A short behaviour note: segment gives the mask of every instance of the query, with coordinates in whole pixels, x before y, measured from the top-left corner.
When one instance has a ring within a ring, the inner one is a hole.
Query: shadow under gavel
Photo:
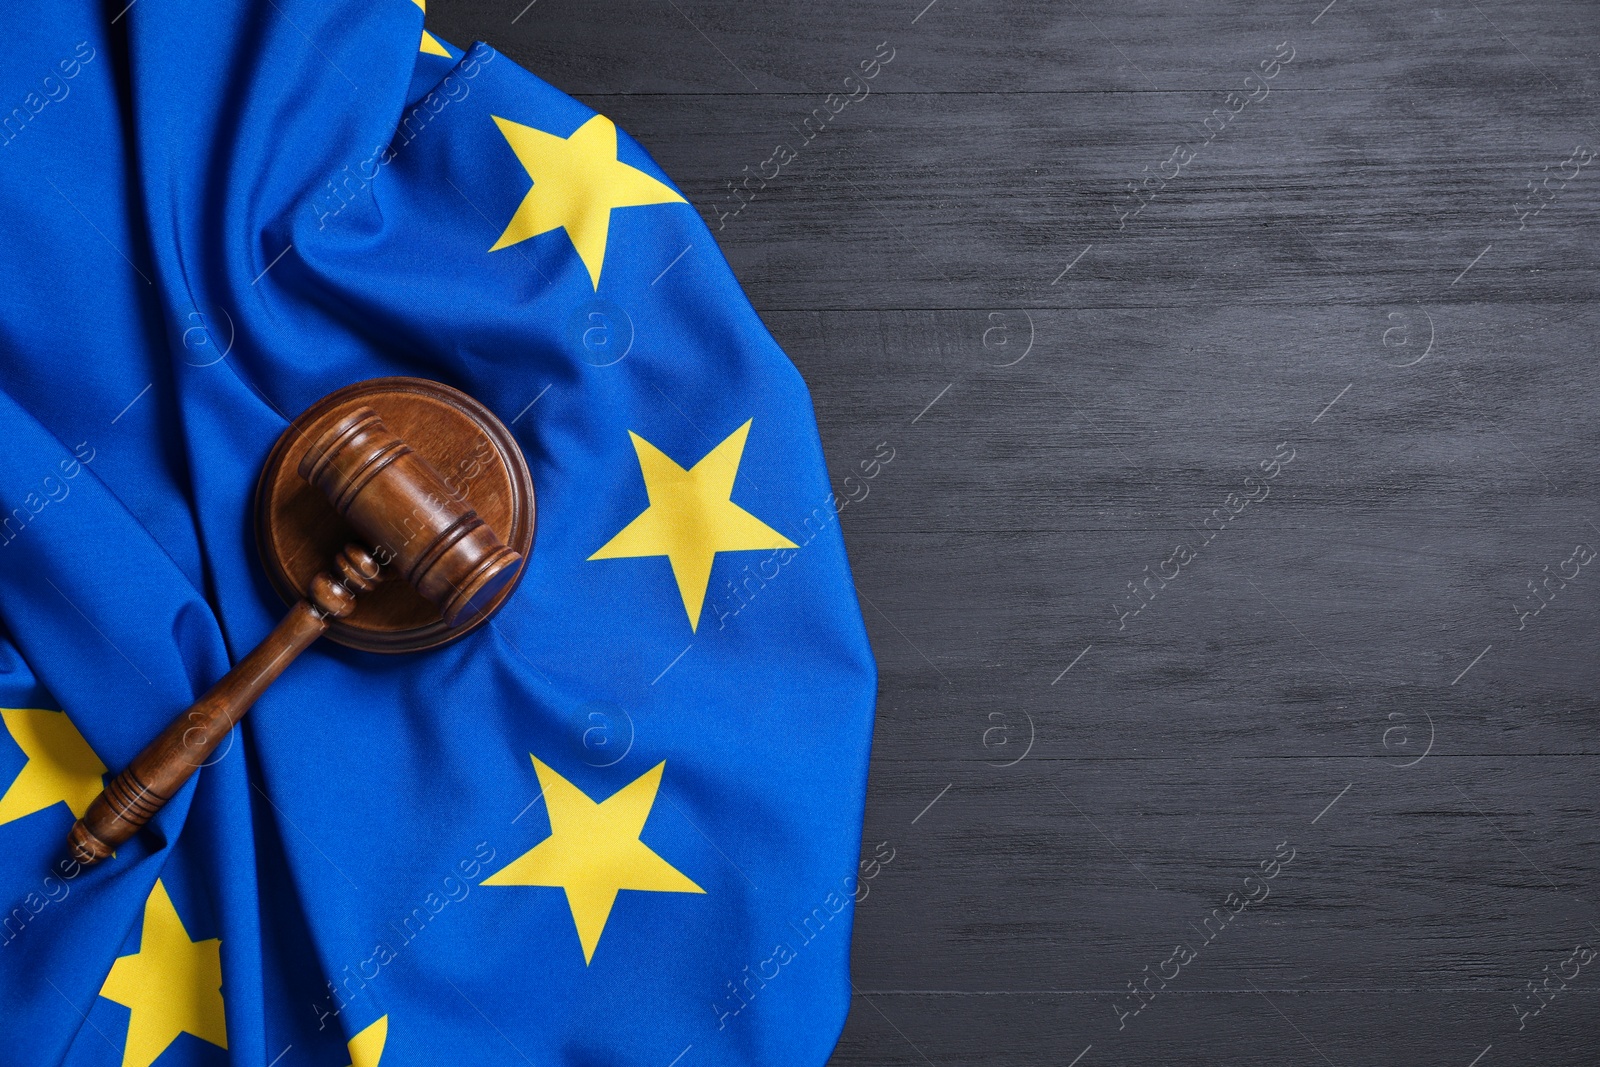
[[[360,543],[349,543],[266,638],[169,726],[117,775],[73,826],[68,838],[73,857],[85,865],[96,863],[129,839],[173,796],[284,669],[328,628],[330,622],[352,613],[358,595],[374,589],[386,564],[438,609],[451,628],[474,619],[517,574],[522,555],[503,544],[493,529],[449,487],[433,467],[387,427],[372,409],[359,407],[317,436],[298,465],[299,475],[322,491],[372,549]]]

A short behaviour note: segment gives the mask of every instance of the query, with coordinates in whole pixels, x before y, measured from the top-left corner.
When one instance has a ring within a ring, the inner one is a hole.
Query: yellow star
[[[222,1048],[227,1048],[220,960],[220,939],[191,941],[162,881],[157,879],[145,906],[139,952],[116,959],[99,995],[132,1009],[121,1067],[149,1067],[184,1031]]]
[[[534,183],[491,252],[563,227],[586,267],[597,292],[606,250],[611,212],[615,208],[685,202],[681,196],[665,184],[617,159],[617,131],[610,119],[596,114],[567,139],[495,116],[494,121]]]
[[[436,38],[424,29],[421,36],[420,51],[430,54],[449,58],[449,53]],[[417,6],[425,12],[426,10],[425,0],[414,0]]]
[[[694,893],[705,892],[638,839],[655,801],[664,766],[664,761],[598,804],[557,772],[533,757],[551,825],[550,836],[480,884],[487,885],[525,885],[563,888],[588,965],[592,958],[619,890]]]
[[[28,759],[0,800],[0,824],[4,824],[62,802],[66,804],[75,818],[81,818],[100,791],[107,768],[96,755],[64,712],[36,709],[0,709],[7,730]]]
[[[352,1063],[347,1067],[378,1067],[386,1042],[388,1023],[388,1016],[384,1015],[361,1031],[349,1040],[348,1047]]]
[[[588,559],[592,560],[658,556],[668,557],[692,630],[696,632],[714,559],[717,552],[793,548],[795,544],[731,501],[731,494],[752,420],[748,420],[687,471],[649,442],[630,431],[650,502],[645,510]]]

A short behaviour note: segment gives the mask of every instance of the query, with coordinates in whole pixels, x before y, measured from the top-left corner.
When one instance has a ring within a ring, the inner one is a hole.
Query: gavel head
[[[445,623],[452,627],[471,621],[517,573],[520,558],[426,460],[389,429],[371,408],[358,406],[318,435],[298,463],[299,476],[323,491],[336,509],[370,545],[377,561],[387,565],[441,611]]]

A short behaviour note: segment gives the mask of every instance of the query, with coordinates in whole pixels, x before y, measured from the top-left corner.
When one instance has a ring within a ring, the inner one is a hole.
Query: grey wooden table
[[[865,841],[890,856],[856,914],[853,1008],[836,1064],[1590,1065],[1600,1062],[1596,799],[1600,514],[1594,357],[1600,4],[1570,3],[1176,0],[748,4],[729,0],[434,0],[429,25],[457,44],[480,38],[609,115],[646,145],[702,212],[760,312],[810,382],[836,484],[857,475],[843,523],[882,677]]]

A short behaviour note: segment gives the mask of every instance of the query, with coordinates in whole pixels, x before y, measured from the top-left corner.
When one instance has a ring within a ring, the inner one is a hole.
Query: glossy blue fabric
[[[805,385],[752,310],[691,205],[615,210],[598,292],[562,230],[489,253],[531,184],[491,115],[567,137],[594,113],[483,45],[445,58],[418,51],[424,15],[411,0],[267,0],[260,2],[64,2],[10,22],[0,41],[0,192],[0,520],[0,707],[62,709],[113,772],[267,633],[284,609],[261,572],[252,537],[253,481],[285,421],[331,390],[369,377],[416,374],[464,389],[512,425],[532,467],[539,503],[538,539],[522,583],[494,625],[432,653],[380,657],[321,642],[289,669],[211,764],[115,859],[65,878],[59,865],[72,815],[63,802],[0,827],[0,1064],[121,1064],[130,1010],[98,994],[115,959],[139,951],[141,913],[159,876],[193,940],[220,937],[228,1048],[180,1034],[157,1063],[349,1064],[346,1040],[387,1015],[386,1064],[822,1064],[849,1006],[847,958],[875,680]],[[642,840],[705,890],[704,895],[623,892],[588,964],[560,889],[476,884],[551,833],[530,753],[599,801],[665,760],[666,773]],[[648,503],[630,430],[688,467],[747,420],[753,421],[732,499],[801,546],[790,554],[719,554],[698,631],[691,629],[665,559],[588,560]],[[0,729],[0,790],[20,774],[25,756]],[[667,182],[643,149],[621,134],[618,159]],[[426,929],[400,942],[394,925],[427,903]]]

